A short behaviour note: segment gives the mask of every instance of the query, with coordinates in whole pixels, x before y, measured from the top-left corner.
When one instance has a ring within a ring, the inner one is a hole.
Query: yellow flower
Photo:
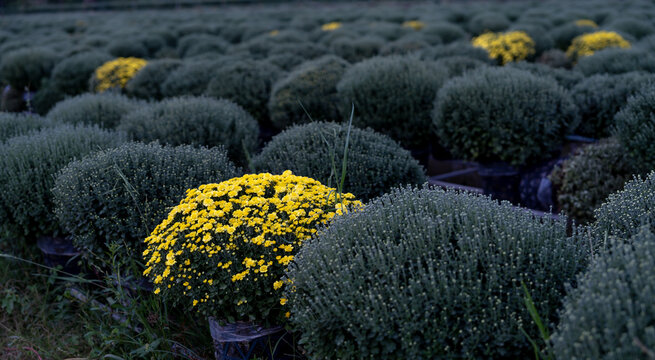
[[[193,304],[194,308],[198,303],[198,300],[193,299],[195,300],[193,300]]]
[[[339,22],[332,22],[322,25],[321,29],[324,31],[333,31],[338,29],[343,25]]]
[[[409,21],[405,21],[401,26],[411,28],[418,31],[419,30],[423,29],[425,25],[423,22],[416,20],[413,20]]]
[[[630,43],[617,33],[608,31],[599,31],[591,33],[585,34],[575,37],[567,50],[567,55],[575,61],[581,57],[590,56],[594,54],[595,52],[603,49],[612,47],[625,48],[630,48]]]
[[[587,19],[580,19],[576,21],[575,20],[575,25],[582,27],[586,26],[589,27],[597,28],[598,26],[593,20]]]
[[[160,292],[160,288],[159,287],[154,290],[154,294],[159,294]]]
[[[290,316],[290,312],[286,312],[285,315],[286,318],[289,318]]]
[[[283,286],[283,282],[281,281],[275,281],[273,284],[273,286],[274,290],[278,290],[279,289]]]
[[[95,70],[95,79],[97,83],[94,89],[98,92],[102,92],[112,88],[124,88],[129,80],[135,76],[147,63],[147,61],[143,59],[131,57],[126,58],[120,57],[119,58],[106,62]]]
[[[272,36],[273,37],[278,35],[279,34],[279,30],[273,30],[269,32],[269,36]]]
[[[285,298],[280,298],[280,305],[285,305],[287,303],[287,299]]]
[[[523,60],[535,53],[535,43],[528,34],[522,31],[512,31],[504,33],[498,33],[488,32],[472,39],[472,46],[485,49],[488,53],[490,58],[498,60],[503,65],[510,62]]]

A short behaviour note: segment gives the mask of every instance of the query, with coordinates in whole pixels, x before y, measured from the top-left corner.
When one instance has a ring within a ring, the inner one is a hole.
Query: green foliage
[[[490,67],[476,70],[449,81],[440,89],[436,98],[433,119],[434,127],[441,143],[452,151],[455,156],[481,162],[494,162],[501,161],[516,165],[529,164],[548,157],[558,150],[571,126],[576,123],[577,115],[575,107],[566,91],[550,78],[540,78],[519,69]]]
[[[544,64],[524,62],[519,62],[517,63],[512,63],[507,65],[518,69],[527,71],[538,77],[548,77],[556,80],[563,88],[570,89],[575,85],[584,79],[584,75],[579,72],[563,69],[554,68]]]
[[[641,226],[650,224],[653,230],[655,230],[655,190],[655,170],[644,179],[639,176],[625,184],[624,189],[610,195],[605,203],[595,211],[595,216],[596,220],[592,225],[595,234],[598,241],[603,241],[606,236],[622,239],[628,239],[637,233]]]
[[[212,53],[223,54],[229,46],[228,42],[217,36],[206,34],[190,34],[183,37],[178,40],[177,49],[180,57],[191,57],[206,53]]]
[[[107,49],[110,54],[114,57],[126,57],[147,58],[149,55],[148,49],[145,46],[138,38],[130,37],[123,38],[119,38],[112,41],[107,45]]]
[[[586,76],[605,73],[610,74],[618,74],[636,71],[642,71],[651,73],[655,73],[655,56],[644,50],[634,49],[609,48],[598,52],[590,56],[583,57],[579,60],[574,69],[580,71]]]
[[[619,31],[617,32],[625,33],[637,39],[640,39],[649,35],[655,33],[655,28],[650,21],[646,21],[632,18],[622,18],[617,20],[616,20],[607,25],[608,29]]]
[[[419,36],[415,34],[411,34],[400,39],[388,43],[380,49],[380,54],[385,56],[394,55],[406,55],[416,53],[428,48],[431,46]]]
[[[567,23],[551,29],[548,34],[553,40],[556,48],[566,51],[571,44],[572,40],[578,36],[583,34],[592,32],[596,31],[596,28],[589,26],[580,26],[573,23]]]
[[[468,29],[472,34],[477,35],[487,32],[500,32],[508,28],[511,24],[510,22],[504,14],[496,12],[483,12],[474,16],[468,23]]]
[[[50,119],[30,114],[20,114],[0,112],[0,144],[13,137],[26,134],[30,132],[37,131],[41,129],[53,127],[57,124]]]
[[[422,148],[427,146],[432,137],[430,130],[431,125],[430,110],[437,92],[448,76],[447,72],[431,63],[408,57],[376,57],[353,65],[344,75],[337,88],[344,115],[351,110],[351,103],[355,106],[354,126],[362,128],[369,127],[394,139],[406,147]]]
[[[56,127],[43,129],[38,132],[11,138],[0,146],[0,180],[0,219],[0,232],[13,239],[34,241],[38,236],[63,234],[53,211],[52,195],[50,191],[54,182],[54,175],[71,161],[94,151],[116,146],[126,140],[123,134],[111,132],[92,127],[62,125]]]
[[[655,169],[655,82],[644,87],[633,96],[629,98],[625,107],[615,115],[613,133],[619,140],[626,150],[631,163],[640,173],[645,173]]]
[[[209,83],[204,94],[211,97],[228,99],[240,105],[261,123],[267,121],[269,117],[268,112],[267,105],[273,84],[280,76],[282,72],[277,66],[273,65],[266,61],[245,61],[241,62],[236,62],[222,67],[214,72],[214,77]]]
[[[616,75],[601,74],[588,77],[581,81],[571,89],[571,97],[578,109],[582,121],[575,131],[577,134],[594,138],[600,138],[609,136],[613,127],[615,114],[626,104],[628,98],[642,88],[655,80],[655,76],[636,72]]]
[[[166,99],[159,103],[144,106],[124,116],[118,129],[125,130],[131,139],[146,142],[155,141],[175,146],[185,144],[210,147],[222,145],[226,148],[231,159],[243,166],[247,161],[247,154],[253,154],[257,146],[258,132],[257,122],[242,108],[229,100],[200,97],[183,97]]]
[[[315,122],[308,124],[294,126],[275,136],[253,160],[254,171],[281,174],[286,170],[291,170],[295,175],[311,177],[326,185],[334,186],[338,182],[329,161],[336,162],[343,158],[348,126],[332,123]],[[409,152],[403,149],[394,141],[369,129],[363,130],[352,128],[350,134],[347,169],[344,191],[353,194],[359,199],[365,201],[386,193],[393,187],[410,184],[415,185],[422,184],[427,180],[422,168]]]
[[[144,240],[150,233],[168,214],[170,208],[178,204],[184,197],[186,190],[208,183],[220,182],[240,175],[234,165],[228,160],[226,151],[218,147],[210,149],[187,146],[163,147],[157,144],[127,143],[120,147],[94,153],[69,164],[58,173],[53,189],[55,212],[63,228],[71,235],[76,246],[90,251],[97,255],[107,252],[107,246],[113,242],[122,243],[121,256],[139,259],[145,247]]]
[[[113,92],[107,92],[98,94],[87,93],[71,98],[59,102],[48,112],[47,117],[55,121],[62,123],[96,125],[100,127],[109,129],[116,128],[119,124],[122,117],[128,113],[138,108],[139,104],[124,96]]]
[[[554,169],[549,177],[557,190],[557,201],[562,211],[580,223],[587,223],[593,221],[594,210],[599,207],[610,194],[623,188],[625,182],[630,179],[634,169],[629,165],[624,148],[614,139],[610,139],[584,147],[576,154]]]
[[[460,40],[465,40],[467,37],[467,33],[463,29],[456,25],[444,22],[439,23],[426,25],[421,31],[422,35],[432,44],[436,44],[436,41],[429,41],[433,38],[439,38],[439,43],[448,44]]]
[[[449,75],[449,77],[455,77],[463,75],[466,72],[482,67],[487,66],[487,63],[481,61],[474,58],[470,58],[463,56],[451,56],[440,58],[434,62],[434,68],[445,69]]]
[[[366,36],[351,38],[339,38],[332,42],[330,46],[331,50],[338,56],[352,63],[355,63],[374,56],[378,54],[381,48],[384,46],[385,40],[377,36],[368,35]]]
[[[423,50],[421,54],[421,59],[432,60],[436,60],[447,57],[458,56],[466,57],[470,59],[475,59],[490,64],[495,64],[495,61],[490,58],[487,51],[478,47],[474,47],[468,42],[455,42],[450,44],[431,47]]]
[[[51,81],[53,86],[59,91],[65,94],[72,95],[76,95],[81,94],[87,91],[89,87],[89,81],[95,70],[104,63],[112,59],[109,55],[101,52],[84,52],[72,56],[58,63],[52,71]]]
[[[33,90],[39,88],[42,80],[48,78],[52,70],[59,58],[54,52],[46,48],[35,48],[26,48],[13,51],[2,56],[0,63],[0,81],[8,83],[14,88],[22,90],[27,87]]]
[[[152,60],[132,78],[128,82],[125,88],[126,93],[131,96],[148,100],[161,100],[163,96],[162,88],[165,81],[173,71],[182,65],[181,61],[173,59]]]
[[[189,60],[184,62],[181,66],[172,69],[161,85],[161,94],[165,97],[188,96],[199,96],[203,94],[206,89],[207,85],[211,79],[211,75],[215,70],[217,65],[216,61],[205,60],[193,61]]]
[[[291,307],[291,322],[302,334],[301,342],[313,358],[370,359],[500,358],[527,359],[534,353],[521,332],[522,327],[535,339],[538,335],[537,328],[524,326],[531,319],[523,300],[521,281],[525,283],[534,300],[536,310],[547,323],[553,323],[567,283],[585,267],[587,257],[583,240],[566,236],[566,221],[535,217],[506,203],[500,204],[488,198],[466,193],[425,188],[419,189],[398,189],[371,202],[362,210],[337,219],[304,245],[289,268],[288,277],[293,280],[295,291],[286,291]]]
[[[284,129],[294,124],[310,122],[309,113],[314,120],[339,120],[339,107],[336,86],[349,65],[345,60],[334,56],[325,56],[304,64],[274,84],[268,106],[272,122],[279,129]]]
[[[655,308],[653,304],[655,293],[655,234],[644,229],[625,244],[619,244],[606,254],[602,255],[594,261],[588,271],[579,277],[577,288],[571,290],[565,299],[562,319],[552,340],[554,352],[558,359],[597,359],[610,360],[633,359],[652,359],[655,351],[655,330],[653,326],[655,319]]]

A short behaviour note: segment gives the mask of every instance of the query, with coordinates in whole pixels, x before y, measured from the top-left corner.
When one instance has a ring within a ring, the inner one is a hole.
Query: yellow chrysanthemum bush
[[[417,20],[411,20],[403,22],[402,26],[404,27],[413,29],[417,31],[422,29],[425,27],[425,23],[421,21]]]
[[[598,26],[596,22],[592,20],[588,19],[580,19],[575,21],[575,25],[582,27],[589,27],[598,28]]]
[[[321,28],[322,31],[333,31],[338,29],[342,27],[342,23],[340,22],[335,22],[337,21],[333,22],[330,22],[322,25]]]
[[[489,58],[494,59],[503,65],[507,63],[524,60],[530,56],[535,54],[535,42],[526,32],[520,31],[508,31],[510,32],[500,33],[488,32],[480,35],[472,39],[472,46],[485,49],[489,53]]]
[[[588,33],[575,37],[567,50],[567,56],[574,61],[582,57],[593,55],[596,52],[603,49],[612,47],[625,48],[630,48],[631,44],[618,33],[610,31],[596,31],[598,32]]]
[[[106,62],[96,69],[91,80],[91,90],[98,92],[103,92],[112,88],[124,88],[129,80],[133,78],[148,62],[144,59],[132,57],[120,57],[113,60]]]
[[[145,241],[148,248],[142,253],[147,265],[144,273],[154,284],[154,293],[163,295],[173,303],[192,308],[204,315],[228,321],[255,321],[265,324],[281,323],[288,314],[283,290],[292,282],[284,279],[284,271],[304,241],[311,237],[319,226],[327,224],[333,217],[363,207],[351,193],[341,194],[313,179],[293,175],[291,171],[285,171],[282,175],[260,174],[249,174],[217,184],[208,184],[187,191],[187,195]]]

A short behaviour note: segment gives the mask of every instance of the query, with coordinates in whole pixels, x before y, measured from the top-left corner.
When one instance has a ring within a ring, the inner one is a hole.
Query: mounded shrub
[[[639,175],[634,179],[626,183],[622,190],[612,194],[608,197],[606,202],[599,207],[595,212],[596,221],[592,225],[595,234],[598,241],[604,242],[605,236],[614,237],[620,239],[627,239],[636,234],[643,225],[650,225],[651,229],[655,231],[655,191],[655,171],[653,171],[643,180]]]
[[[608,24],[607,27],[611,29],[616,30],[622,33],[625,33],[637,39],[640,39],[649,35],[655,33],[655,28],[649,21],[645,21],[637,19],[627,18],[622,18],[624,19],[619,19]]]
[[[339,107],[336,86],[339,81],[349,66],[346,61],[335,56],[325,56],[302,65],[274,84],[268,106],[272,122],[279,129],[284,129],[293,124],[306,123],[311,121],[307,113],[315,120],[339,120]]]
[[[290,54],[277,54],[266,58],[265,60],[272,64],[287,72],[291,71],[306,60],[296,55]]]
[[[106,251],[108,245],[114,242],[127,244],[123,254],[138,258],[145,248],[144,240],[159,223],[166,218],[169,210],[183,199],[187,190],[207,183],[223,181],[240,175],[235,166],[228,160],[226,151],[219,147],[210,149],[187,146],[169,147],[156,144],[128,143],[119,147],[94,153],[69,164],[58,173],[53,189],[55,212],[64,229],[71,235],[76,246],[100,254]]]
[[[553,48],[554,46],[554,40],[550,36],[544,27],[538,25],[532,24],[524,24],[517,24],[513,25],[510,29],[512,31],[521,31],[526,33],[534,42],[535,56],[540,56],[544,52]]]
[[[503,33],[497,33],[487,32],[472,39],[471,44],[475,47],[481,48],[488,52],[488,57],[502,65],[512,62],[521,61],[533,56],[535,53],[535,42],[525,31],[510,31]]]
[[[33,241],[40,236],[63,235],[62,230],[52,210],[54,206],[51,189],[54,184],[55,174],[73,160],[95,151],[116,146],[125,141],[125,135],[93,127],[62,125],[56,127],[43,129],[37,132],[11,138],[0,146],[0,181],[0,219],[0,231],[11,239]]]
[[[470,72],[461,77],[451,79],[439,90],[434,104],[433,123],[441,144],[448,148],[456,157],[482,162],[496,162],[501,161],[516,165],[523,165],[536,162],[552,155],[558,150],[571,126],[577,122],[576,109],[567,92],[552,79],[534,76],[528,72],[511,68],[496,68],[488,67]]]
[[[619,34],[615,32],[603,31],[595,31],[597,32],[583,34],[573,39],[567,50],[567,54],[574,62],[581,58],[590,56],[601,50],[613,48],[630,48],[631,44]]]
[[[390,42],[383,46],[380,50],[380,54],[385,56],[394,55],[406,55],[416,53],[431,46],[419,36],[415,34],[412,34],[391,42]]]
[[[206,53],[212,53],[223,54],[229,46],[229,43],[217,36],[206,34],[190,34],[183,37],[178,40],[177,49],[180,57],[191,57]]]
[[[655,169],[655,81],[650,83],[628,99],[627,103],[624,108],[615,115],[613,133],[619,140],[626,150],[631,163],[640,173],[645,173]]]
[[[599,207],[610,194],[623,188],[624,184],[632,177],[633,169],[629,164],[624,148],[613,138],[586,146],[574,155],[555,168],[549,177],[557,191],[557,201],[561,210],[568,216],[573,218],[579,223],[587,223],[594,220],[594,210]]]
[[[104,63],[95,70],[91,78],[89,83],[91,91],[100,93],[109,90],[116,91],[120,91],[126,86],[127,82],[137,74],[148,63],[145,59],[131,57],[129,58],[117,58]]]
[[[487,32],[497,32],[502,31],[508,28],[511,24],[510,22],[504,14],[496,12],[483,12],[472,17],[468,24],[468,29],[472,34],[477,35]]]
[[[420,56],[422,59],[431,60],[436,60],[447,57],[457,56],[461,56],[482,61],[488,64],[496,63],[490,58],[487,51],[481,48],[472,46],[469,42],[455,42],[447,45],[436,46],[423,50]]]
[[[32,47],[34,48],[25,48],[12,51],[2,56],[0,63],[0,81],[6,82],[14,88],[22,90],[28,87],[31,91],[39,88],[43,80],[49,77],[59,58],[54,52],[46,48]]]
[[[191,145],[212,147],[220,145],[224,146],[233,160],[242,165],[246,163],[248,154],[254,154],[257,144],[259,132],[257,122],[242,108],[229,100],[200,97],[183,97],[166,99],[161,102],[142,107],[124,116],[118,129],[125,130],[131,139],[145,142],[156,141],[174,146],[187,144]]]
[[[571,96],[577,107],[582,121],[575,131],[577,134],[594,138],[600,138],[609,136],[613,127],[615,114],[627,103],[627,99],[645,86],[655,81],[655,76],[636,72],[615,75],[599,74],[584,79],[571,89]]]
[[[253,160],[253,167],[256,172],[269,172],[275,174],[280,174],[289,169],[296,175],[309,177],[333,186],[340,182],[341,165],[348,129],[347,125],[332,123],[315,122],[308,124],[294,126],[275,136]],[[403,149],[391,139],[369,129],[363,130],[352,127],[348,144],[347,167],[344,190],[365,201],[386,193],[393,187],[410,184],[415,185],[424,183],[427,179],[422,168],[409,152]],[[335,159],[336,173],[332,174],[331,159]]]
[[[268,121],[269,117],[267,105],[273,84],[281,76],[282,72],[277,66],[273,65],[266,61],[244,61],[233,63],[222,67],[215,71],[212,79],[209,83],[205,92],[207,96],[231,100],[244,108],[250,114],[261,123]]]
[[[448,57],[444,57],[439,59],[434,62],[434,67],[446,70],[450,78],[460,76],[466,72],[473,70],[478,68],[487,66],[487,63],[481,61],[476,59],[462,56],[452,56]]]
[[[0,144],[13,137],[26,134],[35,131],[55,126],[57,124],[50,119],[39,116],[28,114],[23,114],[0,112]]]
[[[551,49],[542,53],[542,55],[536,60],[538,64],[539,63],[555,68],[571,68],[572,64],[571,59],[569,59],[565,52],[559,49]]]
[[[277,54],[293,54],[298,56],[304,59],[309,60],[317,58],[327,54],[329,49],[321,45],[316,44],[309,42],[302,42],[300,43],[283,43],[275,46],[271,48],[267,55],[269,56],[273,56]]]
[[[184,62],[181,66],[177,67],[171,71],[166,79],[161,85],[161,92],[164,97],[189,96],[197,96],[202,95],[205,91],[209,82],[212,78],[212,74],[216,69],[218,62],[206,60],[198,61],[193,61],[189,60]]]
[[[556,48],[563,50],[567,50],[571,44],[573,39],[583,34],[594,32],[596,28],[592,26],[580,26],[573,23],[568,23],[556,27],[551,29],[548,33],[553,40]]]
[[[161,100],[163,96],[162,86],[171,73],[183,64],[181,61],[173,59],[152,60],[132,78],[128,82],[125,88],[126,93],[131,96],[148,100]]]
[[[72,56],[58,63],[52,71],[51,81],[53,86],[64,94],[73,95],[79,95],[89,90],[89,81],[93,74],[95,69],[111,59],[110,55],[100,52],[83,52]]]
[[[407,147],[421,148],[426,147],[432,138],[430,113],[436,93],[449,75],[445,70],[437,67],[432,63],[406,57],[378,57],[363,61],[352,66],[345,74],[336,87],[343,108],[342,117],[348,117],[352,108],[351,103],[355,108],[354,125],[361,128],[369,127],[390,137]]]
[[[368,58],[376,56],[385,43],[385,40],[377,36],[369,35],[355,38],[340,38],[332,42],[330,48],[335,54],[352,63],[358,62]]]
[[[597,258],[583,275],[579,276],[577,288],[571,290],[565,299],[561,319],[556,332],[552,335],[553,351],[557,359],[598,359],[609,360],[632,359],[649,359],[645,349],[655,349],[655,331],[653,327],[655,320],[655,308],[652,303],[655,293],[655,234],[645,229],[625,244],[619,244],[606,254]]]
[[[440,22],[442,23],[430,24],[421,30],[422,34],[426,39],[429,42],[434,45],[439,43],[448,44],[460,40],[466,40],[467,34],[463,29],[458,26],[444,22]],[[432,38],[438,38],[440,42],[431,41]]]
[[[137,38],[128,35],[127,37],[114,39],[107,45],[107,49],[110,54],[115,57],[128,57],[145,58],[149,56],[149,52],[145,45]]]
[[[108,92],[109,93],[95,94],[88,93],[76,96],[59,102],[48,112],[47,117],[55,121],[62,123],[96,125],[102,128],[112,129],[118,126],[122,117],[131,111],[136,110],[139,104],[122,95]]]
[[[500,204],[488,198],[467,193],[424,188],[419,190],[410,188],[393,191],[367,204],[364,209],[337,219],[304,245],[289,268],[287,275],[293,282],[295,291],[286,291],[291,309],[291,322],[301,334],[303,346],[314,358],[366,359],[505,358],[530,358],[534,353],[521,328],[534,339],[539,336],[524,303],[521,282],[525,283],[541,317],[547,323],[553,323],[568,281],[584,268],[586,261],[584,241],[566,236],[566,221],[535,217],[506,203]]]
[[[512,67],[529,72],[536,76],[543,77],[548,77],[554,79],[562,86],[567,89],[570,89],[584,79],[584,75],[579,72],[563,69],[553,68],[544,64],[524,62],[520,62],[511,64]]]
[[[592,56],[588,56],[580,59],[574,69],[581,72],[586,76],[603,73],[613,74],[617,74],[635,71],[641,71],[655,73],[655,55],[645,51],[634,49],[608,49],[597,52]]]

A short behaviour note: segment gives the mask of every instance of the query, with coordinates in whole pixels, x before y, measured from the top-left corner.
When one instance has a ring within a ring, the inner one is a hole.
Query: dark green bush
[[[424,49],[421,54],[421,59],[432,60],[436,60],[447,57],[457,56],[461,56],[482,61],[489,64],[495,64],[495,60],[490,59],[488,52],[482,48],[474,47],[468,42],[455,42],[448,45],[435,46],[430,48]]]
[[[525,283],[541,317],[547,324],[555,321],[565,286],[586,264],[585,242],[575,238],[566,238],[566,221],[535,217],[506,203],[500,204],[488,198],[471,194],[425,188],[396,190],[371,202],[362,210],[338,218],[311,240],[307,241],[289,266],[288,277],[292,279],[295,291],[286,291],[291,309],[291,321],[301,333],[303,345],[314,358],[341,359],[527,359],[534,356],[533,349],[520,330],[524,330],[535,340],[539,336],[524,303],[521,282]]]
[[[655,76],[636,72],[615,75],[601,74],[585,78],[571,89],[571,95],[578,108],[582,121],[575,131],[577,134],[595,138],[600,138],[609,136],[614,123],[614,116],[626,103],[629,97],[648,84],[655,81]]]
[[[557,201],[562,211],[580,223],[587,223],[593,220],[594,210],[599,207],[610,194],[623,188],[625,182],[630,179],[634,169],[628,163],[626,153],[622,146],[614,139],[608,139],[585,147],[563,163],[555,168],[549,177],[557,191]]]
[[[89,80],[96,69],[106,62],[113,59],[108,55],[101,52],[84,52],[72,56],[58,63],[52,71],[51,81],[53,86],[64,94],[73,95],[78,95],[88,91],[89,85]]]
[[[178,40],[177,49],[178,52],[181,57],[191,57],[206,53],[214,53],[223,54],[230,45],[220,37],[207,34],[190,34],[183,37]]]
[[[290,169],[295,175],[311,177],[325,184],[330,184],[333,188],[340,180],[341,160],[344,154],[344,148],[348,126],[334,123],[317,122],[291,127],[273,138],[253,160],[253,167],[256,172],[269,172],[278,175]],[[349,140],[347,170],[344,191],[355,194],[357,198],[365,201],[386,193],[393,187],[410,184],[414,185],[423,183],[427,180],[421,167],[408,151],[404,150],[394,141],[369,129],[363,130],[352,127]],[[329,162],[333,155],[338,172],[331,178],[332,168]]]
[[[650,225],[655,232],[655,199],[655,170],[644,179],[638,176],[634,179],[626,183],[622,190],[612,194],[608,197],[606,202],[599,207],[595,212],[596,221],[592,225],[596,238],[603,243],[606,235],[622,239],[627,239],[636,234],[643,225]]]
[[[292,70],[305,61],[306,60],[296,55],[290,54],[277,54],[266,58],[265,60],[274,65],[287,72]]]
[[[205,92],[207,85],[212,78],[212,74],[216,69],[218,64],[214,61],[207,60],[193,61],[189,60],[182,63],[182,65],[172,70],[161,85],[161,92],[164,97],[172,97],[190,95],[197,96],[201,95]]]
[[[43,81],[40,89],[31,96],[29,105],[30,111],[40,115],[46,115],[50,109],[56,105],[59,102],[66,98],[66,94],[59,89],[51,79]]]
[[[392,55],[405,55],[415,53],[425,49],[430,48],[430,45],[419,36],[415,34],[412,34],[392,42],[388,43],[380,49],[380,54],[385,56]]]
[[[273,65],[266,61],[244,61],[233,63],[222,67],[214,72],[214,77],[209,83],[205,92],[206,95],[211,97],[228,99],[240,105],[261,123],[268,121],[269,117],[267,105],[273,84],[281,76],[282,72],[277,66]]]
[[[554,79],[562,86],[567,89],[570,89],[584,79],[584,75],[579,72],[563,69],[553,68],[544,64],[532,63],[522,61],[522,62],[508,64],[508,66],[527,71],[536,76],[543,77],[548,77]]]
[[[352,63],[354,63],[377,55],[382,47],[385,43],[385,40],[380,37],[368,35],[363,37],[351,38],[340,38],[332,42],[330,48],[335,54]]]
[[[475,15],[468,23],[468,29],[472,34],[477,35],[481,34],[485,32],[499,32],[504,30],[508,28],[511,24],[510,22],[504,14],[496,12],[485,12]]]
[[[128,36],[123,38],[119,38],[111,41],[107,46],[107,49],[110,54],[115,57],[128,57],[147,58],[149,55],[148,49],[146,47],[138,38]]]
[[[552,79],[536,77],[528,72],[509,67],[503,68],[489,67],[468,72],[462,77],[451,79],[440,89],[436,98],[433,116],[433,124],[440,141],[457,157],[483,162],[494,162],[501,161],[516,165],[525,165],[551,156],[558,150],[571,126],[577,122],[576,106],[570,101],[568,93]]]
[[[645,51],[637,49],[630,49],[610,48],[595,53],[591,56],[587,56],[580,59],[574,69],[581,72],[586,76],[590,76],[596,74],[606,73],[611,74],[618,74],[635,71],[642,71],[655,73],[655,55]]]
[[[568,69],[572,67],[572,63],[571,59],[567,56],[565,52],[559,49],[551,49],[544,52],[536,61],[539,63],[555,68],[566,68]]]
[[[123,134],[111,132],[92,127],[63,125],[55,127],[43,129],[35,133],[13,137],[0,146],[0,186],[0,233],[6,234],[11,239],[33,241],[40,236],[62,235],[61,229],[54,214],[51,189],[54,184],[55,174],[72,160],[101,149],[115,147],[126,140]]]
[[[421,31],[422,35],[426,38],[427,41],[434,45],[439,43],[448,44],[460,40],[466,40],[467,36],[466,32],[458,26],[449,23],[441,22],[442,23],[430,24],[425,26]],[[441,41],[435,42],[429,40],[433,38],[437,38]]]
[[[568,24],[561,25],[551,29],[548,34],[553,40],[556,48],[566,51],[571,44],[572,40],[576,37],[583,34],[592,32],[596,31],[596,28],[589,26],[579,26],[573,23],[566,23]]]
[[[311,122],[305,111],[305,109],[314,120],[340,120],[336,86],[349,65],[345,60],[334,56],[326,56],[321,58],[305,63],[289,74],[274,84],[268,106],[272,122],[280,130],[294,124]]]
[[[372,35],[378,36],[383,38],[389,42],[397,40],[403,36],[407,34],[413,30],[406,28],[402,27],[400,24],[381,21],[382,22],[373,22],[368,25],[368,32]],[[353,38],[357,36],[349,36]]]
[[[544,52],[548,50],[553,48],[554,44],[554,40],[550,36],[546,30],[546,29],[540,26],[532,24],[515,24],[508,30],[513,31],[522,31],[528,34],[531,39],[535,42],[535,54],[531,58],[539,56]]]
[[[623,18],[612,22],[607,25],[608,28],[622,33],[626,33],[632,36],[637,39],[640,39],[649,35],[655,33],[655,28],[649,21],[645,21],[637,19],[627,18]]]
[[[55,121],[62,123],[96,125],[100,127],[109,129],[116,128],[119,124],[122,117],[128,113],[138,108],[139,104],[122,95],[110,92],[97,94],[88,93],[64,100],[58,103],[48,112],[47,117]]]
[[[164,83],[171,73],[183,64],[181,61],[173,59],[152,60],[132,78],[128,82],[125,88],[126,93],[131,96],[148,100],[161,100],[163,97],[162,88]]]
[[[474,58],[470,58],[462,56],[452,56],[448,57],[443,57],[439,59],[434,62],[434,66],[437,68],[446,70],[450,77],[455,77],[460,76],[466,72],[482,67],[487,66],[487,63],[481,61]]]
[[[421,148],[426,147],[433,136],[430,131],[431,125],[430,111],[437,92],[449,75],[445,70],[437,67],[432,63],[406,57],[377,57],[357,63],[346,72],[337,86],[337,91],[344,110],[342,114],[346,118],[350,113],[352,103],[355,109],[354,125],[361,128],[370,127],[379,132],[386,134],[406,147]]]
[[[292,54],[307,60],[309,60],[317,58],[327,54],[329,49],[321,45],[315,44],[308,42],[303,42],[301,43],[285,43],[277,45],[270,49],[267,56],[273,56],[279,54]]]
[[[69,164],[58,173],[53,189],[55,212],[61,225],[72,237],[75,244],[96,254],[106,251],[108,245],[114,242],[127,244],[124,254],[139,259],[144,249],[143,241],[158,224],[167,217],[169,210],[183,199],[186,191],[207,183],[217,183],[241,175],[228,159],[226,151],[219,147],[210,149],[187,146],[163,147],[157,144],[127,143],[120,147],[94,153]]]
[[[10,52],[2,56],[0,63],[0,81],[10,84],[13,88],[22,90],[27,87],[34,90],[39,88],[42,80],[49,77],[53,68],[59,59],[57,55],[52,51],[46,48],[25,48]]]
[[[655,169],[655,81],[643,88],[634,95],[628,99],[626,106],[615,115],[613,133],[619,140],[626,150],[631,163],[640,173],[645,173]]]
[[[0,112],[0,144],[13,137],[26,134],[35,131],[55,126],[57,124],[50,119],[39,116],[28,114],[21,114]]]
[[[619,244],[608,253],[597,258],[586,272],[577,279],[578,286],[570,291],[565,299],[560,323],[552,338],[554,354],[559,359],[596,359],[611,360],[634,359],[649,359],[645,349],[655,349],[655,335],[653,327],[655,320],[655,308],[652,303],[655,295],[655,234],[645,229],[636,235],[626,244]]]
[[[226,148],[231,158],[242,165],[247,163],[247,154],[253,154],[257,146],[259,132],[257,122],[242,108],[229,100],[200,97],[183,97],[179,98],[166,99],[159,103],[141,107],[123,117],[119,129],[126,131],[129,137],[135,140],[147,142],[155,141],[174,146],[187,144],[191,145],[211,147],[221,145]]]

